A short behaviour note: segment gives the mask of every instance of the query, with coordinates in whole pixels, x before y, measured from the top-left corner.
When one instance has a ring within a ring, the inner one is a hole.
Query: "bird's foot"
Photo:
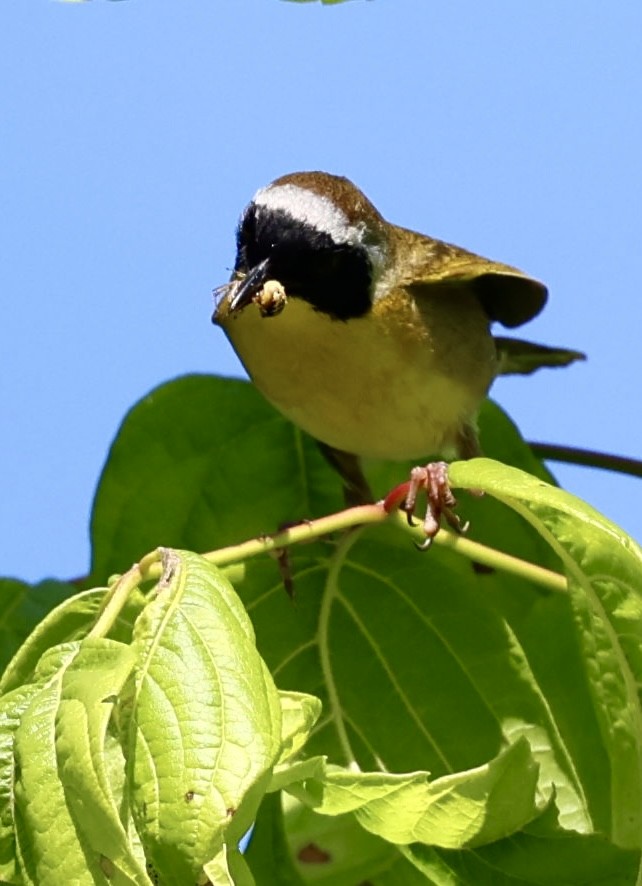
[[[432,462],[426,465],[413,468],[410,475],[410,480],[391,491],[384,501],[384,509],[389,512],[398,507],[405,511],[409,525],[414,525],[413,521],[418,494],[425,489],[427,497],[427,510],[422,524],[426,538],[424,542],[417,546],[422,550],[427,549],[440,528],[442,516],[454,530],[461,534],[466,532],[469,524],[463,523],[454,511],[457,503],[449,484],[448,475],[448,465],[444,462]]]

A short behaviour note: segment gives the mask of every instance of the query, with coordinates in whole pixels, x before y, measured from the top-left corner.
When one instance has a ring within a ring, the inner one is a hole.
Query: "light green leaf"
[[[127,832],[120,819],[113,781],[114,764],[108,765],[106,748],[107,730],[117,697],[134,664],[134,654],[128,647],[112,640],[85,640],[81,645],[78,654],[64,673],[60,701],[56,718],[56,747],[60,779],[63,785],[67,804],[76,824],[103,865],[120,872],[119,883],[148,886],[151,882],[145,871],[143,862],[134,855]],[[112,752],[118,748],[121,768],[124,772],[124,759],[117,745],[111,744]]]
[[[0,880],[9,883],[19,882],[16,863],[15,815],[14,802],[15,780],[14,737],[21,718],[40,688],[39,684],[32,683],[21,686],[0,698]]]
[[[23,713],[15,733],[15,813],[18,861],[24,882],[38,886],[59,886],[63,883],[87,884],[106,883],[107,879],[97,856],[77,829],[68,807],[60,778],[55,750],[55,720],[61,693],[62,676],[79,649],[77,644],[67,644],[49,651],[37,667],[36,678],[46,680]]]
[[[5,692],[29,680],[33,671],[44,652],[53,646],[84,637],[93,624],[104,599],[105,588],[97,588],[78,593],[65,599],[53,609],[39,622],[8,664],[0,682],[0,691]],[[131,627],[135,617],[142,607],[144,599],[139,591],[131,595],[112,632],[114,638],[127,642],[131,634]],[[74,590],[70,585],[61,585],[69,593]]]
[[[281,741],[281,752],[277,765],[285,763],[299,752],[308,739],[310,733],[321,713],[321,702],[315,697],[304,693],[279,691],[279,696],[281,711],[282,732]]]
[[[203,558],[183,552],[164,551],[164,574],[155,597],[139,618],[134,631],[133,648],[137,658],[134,677],[123,693],[124,743],[133,814],[147,854],[155,869],[174,882],[196,882],[205,864],[220,856],[225,842],[233,848],[252,821],[281,748],[281,714],[278,693],[256,649],[250,620],[228,582]]]
[[[276,766],[273,772],[271,781],[268,790],[272,792],[288,787],[293,783],[306,781],[308,779],[314,777],[323,777],[325,771],[327,760],[325,757],[318,756],[316,757],[306,757],[291,763],[286,763],[280,766]]]
[[[255,886],[255,881],[247,864],[240,852],[232,847],[224,845],[216,857],[204,865],[204,872],[211,886]]]
[[[521,738],[486,765],[431,781],[427,773],[392,774],[375,772],[360,773],[329,767],[323,777],[308,779],[302,787],[296,783],[287,788],[291,793],[321,814],[335,815],[352,812],[364,828],[395,844],[418,842],[448,848],[468,848],[500,839],[519,830],[539,814],[536,800],[537,770],[527,741]]]

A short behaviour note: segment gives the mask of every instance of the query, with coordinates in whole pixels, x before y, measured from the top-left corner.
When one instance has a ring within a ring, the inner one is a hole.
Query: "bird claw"
[[[401,507],[405,511],[409,525],[414,525],[414,516],[417,498],[420,491],[425,490],[427,495],[427,508],[423,523],[423,529],[426,537],[423,543],[416,545],[421,550],[428,549],[440,527],[442,516],[454,530],[460,534],[466,533],[469,525],[467,521],[464,525],[454,510],[457,503],[449,484],[448,475],[448,468],[446,462],[433,462],[421,467],[412,468],[404,502]]]

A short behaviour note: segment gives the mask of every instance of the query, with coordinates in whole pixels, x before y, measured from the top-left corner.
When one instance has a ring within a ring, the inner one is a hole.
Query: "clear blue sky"
[[[316,168],[351,176],[389,219],[521,267],[550,285],[547,311],[518,334],[587,351],[591,361],[568,370],[497,382],[493,393],[529,437],[641,456],[640,369],[642,353],[642,59],[642,2],[474,0],[440,3],[429,0],[357,0],[336,7],[265,0],[145,0],[67,4],[46,0],[3,0],[0,9],[0,574],[32,579],[81,575],[88,565],[88,521],[93,491],[110,442],[128,406],[161,381],[192,371],[240,375],[242,370],[221,333],[210,325],[211,289],[229,276],[237,216],[256,188],[287,171]],[[582,469],[554,468],[562,483],[642,539],[641,481]]]

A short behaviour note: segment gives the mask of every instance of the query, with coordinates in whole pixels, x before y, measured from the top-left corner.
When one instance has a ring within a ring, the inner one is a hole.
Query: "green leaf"
[[[593,509],[570,494],[542,483],[529,475],[484,459],[454,465],[451,470],[452,484],[480,488],[504,502],[531,523],[556,552],[562,563],[569,582],[569,594],[575,618],[576,631],[602,742],[608,763],[602,774],[602,784],[595,802],[601,809],[601,829],[620,846],[639,849],[642,837],[642,714],[639,691],[642,678],[642,551],[625,533]]]
[[[22,714],[15,735],[15,815],[18,861],[24,882],[41,886],[58,886],[63,883],[91,884],[105,882],[106,878],[98,857],[77,829],[68,808],[59,772],[55,749],[55,723],[64,672],[78,651],[78,644],[67,644],[51,650],[41,659],[35,678],[45,681]]]
[[[563,830],[557,826],[554,804],[545,814],[522,832],[511,837],[466,853],[435,849],[417,844],[402,848],[403,855],[432,883],[457,885],[463,883],[478,886],[587,886],[633,886],[637,883],[636,870],[639,860],[639,852],[617,848],[601,835],[581,835],[575,832]]]
[[[97,584],[161,544],[201,552],[273,530],[281,523],[321,515],[341,507],[340,483],[327,485],[328,469],[315,445],[275,412],[252,386],[244,382],[207,376],[187,376],[159,387],[133,407],[125,419],[112,446],[99,485],[92,513],[92,575]],[[247,476],[256,477],[249,507]]]
[[[245,857],[253,873],[257,886],[271,886],[277,882],[280,886],[303,886],[304,881],[295,868],[286,839],[280,793],[274,793],[264,797],[258,812],[251,839]]]
[[[636,853],[620,854],[613,841],[628,842],[639,823],[635,807],[638,788],[637,741],[632,734],[631,689],[640,678],[635,658],[639,642],[640,612],[628,578],[626,593],[607,586],[619,582],[620,540],[616,536],[600,567],[607,578],[602,588],[596,571],[589,584],[601,607],[592,604],[578,576],[570,594],[549,594],[536,582],[483,568],[435,545],[428,555],[416,553],[406,536],[390,526],[355,533],[344,547],[326,541],[288,551],[295,603],[285,595],[282,578],[273,559],[259,559],[228,570],[256,628],[257,645],[281,689],[317,696],[324,708],[304,751],[345,766],[354,761],[364,771],[430,771],[435,781],[486,766],[505,748],[526,737],[539,768],[539,790],[546,797],[554,784],[562,837],[546,832],[550,882],[565,882],[564,846],[568,835],[604,833],[603,881],[626,870],[621,883],[635,882]],[[247,384],[191,377],[168,384],[137,406],[125,421],[105,469],[94,512],[94,566],[101,577],[138,558],[160,540],[204,550],[274,530],[281,523],[324,514],[341,506],[340,484],[311,441],[274,412]],[[564,542],[524,505],[513,511],[501,498],[512,495],[513,474],[497,472],[495,492],[479,498],[461,492],[458,513],[471,521],[470,538],[556,571],[566,569]],[[534,485],[551,478],[506,416],[489,402],[479,415],[483,451],[534,475]],[[510,838],[463,851],[432,849],[434,883],[481,883],[482,854],[494,849],[509,863],[511,848],[529,832],[529,827]],[[316,838],[325,826],[350,834],[351,864],[362,871],[353,813],[334,817],[312,814],[308,843],[323,846]],[[405,479],[406,466],[371,462],[365,467],[376,496]],[[425,875],[394,851],[394,859],[376,876],[405,884]],[[311,776],[307,761],[295,758],[277,768],[271,787]],[[332,884],[333,859],[326,864],[311,863],[301,871]],[[562,529],[568,539],[587,533],[585,523],[573,516]],[[483,488],[471,462],[465,486]],[[459,481],[466,466],[454,465],[451,476]],[[606,633],[599,608],[607,612]],[[626,767],[634,784],[626,786]]]
[[[277,764],[281,764],[296,756],[308,739],[310,733],[321,713],[321,703],[316,697],[302,693],[279,691],[281,710],[282,733],[281,738],[281,753]]]
[[[399,859],[398,849],[361,827],[353,815],[326,816],[318,814],[289,795],[283,797],[283,820],[284,834],[293,868],[306,883],[325,884],[329,886],[352,886],[373,882],[376,877],[393,866]],[[254,839],[260,840],[260,828],[263,823],[259,817]],[[254,860],[253,848],[251,843],[247,856],[251,864]],[[272,820],[281,814],[279,810],[272,808]]]
[[[486,765],[431,781],[427,773],[394,774],[378,772],[354,772],[330,767],[323,776],[308,779],[302,787],[294,783],[288,790],[318,812],[329,815],[339,815],[351,811],[364,828],[396,845],[417,842],[448,848],[465,848],[495,841],[519,830],[539,814],[536,800],[537,770],[527,741],[522,738]]]
[[[128,647],[115,641],[90,639],[83,642],[77,655],[64,673],[56,721],[56,748],[60,779],[63,785],[67,804],[77,827],[101,861],[103,869],[120,872],[119,883],[150,886],[151,882],[144,869],[144,861],[134,856],[127,831],[121,821],[117,802],[115,776],[118,770],[124,773],[124,758],[118,744],[110,743],[111,754],[117,753],[116,760],[109,761],[107,730],[117,698],[134,664],[134,654]]]
[[[0,691],[5,692],[29,679],[41,656],[52,646],[82,638],[92,626],[104,599],[105,589],[97,588],[76,594],[63,600],[61,604],[52,609],[34,629],[16,653],[8,665],[0,681]],[[114,638],[126,642],[130,639],[133,622],[140,611],[144,601],[142,594],[133,593],[124,607],[112,632]],[[63,585],[69,591],[71,586]]]
[[[12,579],[0,579],[0,672],[4,669],[12,656],[24,640],[53,607],[75,592],[75,587],[66,583],[48,580],[35,585],[31,585]],[[3,685],[1,691],[6,691],[7,686]],[[59,641],[54,639],[50,645]],[[20,682],[20,677],[15,684]]]
[[[14,804],[15,778],[14,743],[15,733],[21,717],[41,687],[37,684],[25,684],[0,697],[0,881],[11,883],[20,882],[16,864],[15,811]]]
[[[128,768],[128,783],[133,815],[148,857],[158,873],[174,882],[194,882],[206,864],[221,860],[225,842],[234,852],[238,840],[250,826],[280,751],[281,715],[278,693],[256,649],[250,621],[228,582],[203,558],[184,552],[164,551],[164,574],[155,596],[136,622],[133,643],[136,661],[133,679],[123,693],[124,747]]]

